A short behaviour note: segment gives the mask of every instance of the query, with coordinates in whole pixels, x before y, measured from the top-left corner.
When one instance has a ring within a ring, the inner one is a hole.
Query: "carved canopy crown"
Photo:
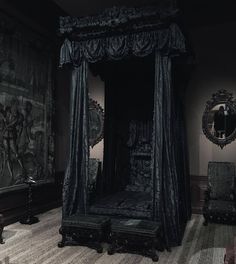
[[[60,34],[69,33],[73,33],[80,34],[86,31],[91,31],[104,32],[112,31],[121,29],[132,30],[132,29],[136,30],[146,28],[151,28],[163,25],[164,22],[176,16],[178,10],[160,10],[159,8],[151,6],[153,7],[132,8],[120,7],[115,7],[107,9],[95,16],[91,16],[79,18],[71,17],[60,17]]]

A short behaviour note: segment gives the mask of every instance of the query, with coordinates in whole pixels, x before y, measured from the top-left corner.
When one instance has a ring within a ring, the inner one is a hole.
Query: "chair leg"
[[[3,230],[3,226],[1,224],[0,229],[0,244],[4,244],[3,237],[2,236]]]
[[[0,214],[0,244],[4,244],[4,242],[2,236],[3,231],[4,227],[3,216],[4,215]]]
[[[203,224],[204,226],[208,226],[208,219],[204,217],[205,218]]]

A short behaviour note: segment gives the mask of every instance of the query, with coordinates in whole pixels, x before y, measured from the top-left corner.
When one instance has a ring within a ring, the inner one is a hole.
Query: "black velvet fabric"
[[[178,185],[179,195],[178,199],[179,203],[179,214],[178,214],[180,226],[179,225],[180,235],[180,239],[182,238],[185,228],[186,223],[190,219],[191,215],[191,204],[190,183],[188,153],[187,139],[185,119],[184,108],[178,89],[174,90],[175,106],[172,120],[174,129],[174,141],[175,139],[174,149],[176,165],[176,172]]]
[[[156,52],[156,78],[154,99],[153,138],[153,180],[154,184],[153,195],[153,218],[158,221],[162,222],[166,244],[170,246],[180,245],[183,233],[183,227],[189,216],[189,207],[184,204],[186,199],[189,199],[189,194],[186,183],[188,175],[187,170],[186,163],[183,162],[186,155],[185,150],[185,140],[181,136],[182,131],[181,127],[182,125],[181,120],[183,117],[179,108],[178,101],[174,96],[173,91],[172,79],[171,58],[167,56],[163,56],[158,52]],[[184,186],[181,188],[182,182]]]
[[[103,59],[110,60],[120,60],[130,55],[144,57],[157,50],[167,54],[172,53],[185,52],[185,40],[179,28],[176,24],[171,24],[166,28],[149,32],[131,33],[108,37],[91,39],[84,41],[77,41],[66,39],[65,40],[61,48],[60,61],[60,66],[68,63],[72,63],[77,66],[84,60],[91,63],[99,61]]]
[[[205,202],[203,208],[203,215],[205,219],[206,223],[209,222],[213,222],[229,224],[235,224],[236,218],[235,188],[235,167],[234,163],[230,162],[208,162],[208,188],[205,194]]]
[[[106,75],[104,78],[106,87],[105,100],[105,127],[104,150],[104,186],[107,191],[102,194],[114,193],[125,189],[137,191],[145,190],[150,192],[152,185],[151,174],[149,169],[151,161],[152,127],[153,102],[154,80],[154,60],[152,56],[142,58],[131,58],[117,62],[104,63]]]
[[[121,191],[104,197],[91,206],[89,210],[93,214],[109,215],[109,216],[137,218],[147,219],[151,219],[152,215],[152,202],[150,193],[141,192],[127,191]]]
[[[71,95],[70,102],[71,106],[70,111],[71,118],[70,125],[70,150],[68,164],[64,179],[63,192],[63,218],[78,213],[86,213],[88,200],[87,196],[88,180],[89,149],[88,132],[88,101],[87,78],[88,67],[86,62],[83,62],[79,68],[75,68],[72,72],[71,91]]]
[[[104,10],[95,16],[94,15],[85,17],[60,17],[60,26],[59,30],[61,34],[70,34],[70,36],[76,37],[82,39],[89,36],[91,38],[101,38],[107,31],[112,32],[115,30],[117,36],[119,29],[125,28],[126,32],[132,29],[135,30],[147,31],[148,28],[156,26],[165,26],[165,22],[170,20],[174,18],[178,12],[176,8],[176,3],[174,6],[173,4],[169,5],[172,0],[167,1],[163,1],[166,5],[162,6],[161,1],[152,6],[135,7],[124,7],[126,6],[108,8]]]

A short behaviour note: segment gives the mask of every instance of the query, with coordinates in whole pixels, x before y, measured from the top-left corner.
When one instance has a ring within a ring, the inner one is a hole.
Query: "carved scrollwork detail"
[[[235,140],[236,136],[236,102],[233,98],[233,95],[225,90],[222,89],[213,94],[211,100],[207,101],[205,110],[203,114],[202,121],[202,126],[203,132],[210,141],[216,144],[222,148],[226,145],[230,143]]]
[[[103,139],[104,133],[103,134],[104,128],[104,111],[102,107],[94,100],[90,98],[89,101],[89,143],[91,147],[92,147],[98,143]]]
[[[167,8],[163,9],[156,6],[136,7],[137,8],[123,6],[119,7],[115,6],[111,8],[108,8],[96,15],[77,18],[73,17],[60,17],[60,33],[62,34],[80,30],[83,29],[91,29],[91,27],[95,28],[98,30],[103,28],[110,29],[127,26],[128,25],[132,28],[135,23],[144,24],[148,19],[148,24],[155,25],[160,23],[160,21],[175,16],[177,12],[177,9]]]

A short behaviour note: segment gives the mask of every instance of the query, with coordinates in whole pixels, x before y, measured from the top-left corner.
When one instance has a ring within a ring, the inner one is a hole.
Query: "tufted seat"
[[[205,203],[203,209],[203,215],[205,219],[204,224],[207,225],[209,221],[214,222],[228,224],[236,224],[236,213],[235,190],[235,167],[234,163],[226,162],[209,162],[208,167],[208,189],[206,192]]]

